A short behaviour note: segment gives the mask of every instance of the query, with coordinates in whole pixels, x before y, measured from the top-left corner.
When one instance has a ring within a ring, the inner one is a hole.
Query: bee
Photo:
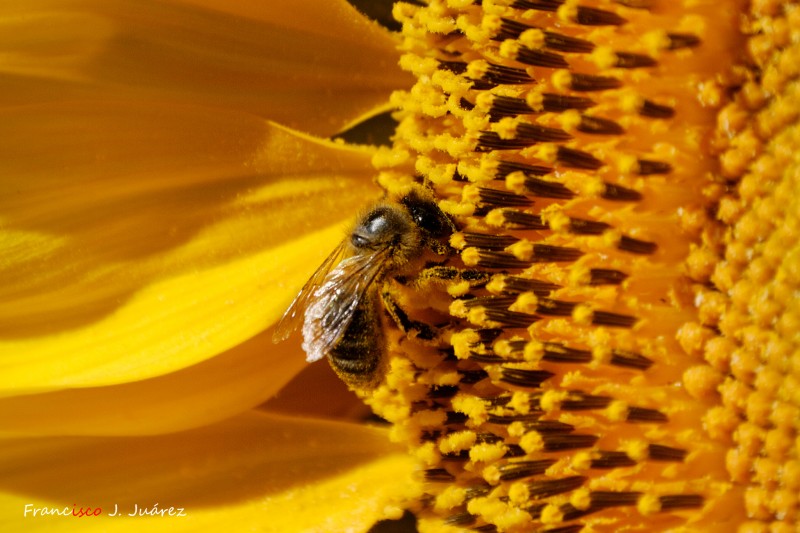
[[[407,273],[428,250],[440,255],[450,254],[452,249],[443,241],[455,231],[454,223],[439,208],[424,188],[416,187],[393,202],[379,202],[360,217],[350,233],[325,260],[300,291],[277,325],[273,338],[276,343],[285,340],[299,324],[302,312],[303,348],[310,363],[327,357],[333,369],[351,389],[372,389],[381,381],[385,372],[386,350],[380,309],[384,304],[381,289],[385,281]]]

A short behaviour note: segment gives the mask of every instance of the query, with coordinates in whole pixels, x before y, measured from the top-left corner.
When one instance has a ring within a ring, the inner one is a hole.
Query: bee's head
[[[424,232],[431,237],[436,238],[446,237],[452,234],[455,230],[453,223],[434,201],[426,198],[419,194],[416,190],[413,190],[400,199],[400,203],[406,208],[414,224]]]
[[[351,243],[357,250],[382,249],[393,246],[406,235],[413,233],[413,229],[407,216],[397,207],[381,204],[372,209],[362,217],[351,234]]]

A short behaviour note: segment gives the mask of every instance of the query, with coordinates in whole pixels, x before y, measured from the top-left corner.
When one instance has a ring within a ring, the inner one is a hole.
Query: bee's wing
[[[287,339],[298,327],[303,320],[303,314],[316,290],[323,284],[325,278],[343,254],[346,247],[346,241],[342,241],[331,253],[324,261],[304,285],[279,321],[273,333],[272,340],[275,343],[281,342]]]
[[[374,282],[385,266],[385,252],[354,255],[347,258],[331,271],[322,284],[315,292],[306,311],[303,332],[304,339],[303,347],[307,354],[307,361],[312,362],[325,357],[339,340],[351,322],[359,304],[366,296]]]

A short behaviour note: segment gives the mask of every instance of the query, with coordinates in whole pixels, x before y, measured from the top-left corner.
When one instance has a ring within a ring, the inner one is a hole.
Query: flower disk
[[[767,245],[758,272],[743,264],[751,255],[735,242],[739,233],[751,236],[748,247],[769,238],[768,213],[791,221],[779,241],[796,249],[797,210],[779,209],[774,198],[754,216],[743,214],[755,204],[730,192],[758,154],[757,133],[746,128],[747,118],[765,104],[755,75],[737,66],[744,44],[737,28],[744,3],[641,0],[499,0],[491,1],[431,0],[424,5],[397,3],[394,15],[403,23],[402,66],[417,77],[413,89],[393,95],[400,121],[393,147],[375,156],[382,186],[391,191],[414,179],[429,183],[460,229],[449,242],[459,253],[450,263],[462,271],[448,280],[424,281],[425,303],[408,297],[412,315],[441,314],[439,344],[404,338],[390,344],[390,371],[384,385],[365,397],[377,412],[394,423],[395,439],[408,443],[423,468],[425,495],[419,510],[421,531],[461,530],[558,533],[636,531],[788,531],[796,512],[798,397],[785,387],[767,391],[756,375],[769,356],[780,362],[765,371],[773,385],[792,372],[790,332],[796,312],[783,315],[783,334],[771,325],[792,302],[788,296],[775,303],[773,285],[751,317],[756,287],[782,267]],[[796,257],[776,275],[783,295],[798,290]],[[774,470],[763,483],[748,478],[761,453]],[[754,197],[770,196],[777,185],[746,176]],[[745,270],[752,281],[731,301],[728,292]],[[762,112],[762,128],[784,128],[772,110]],[[776,44],[761,40],[766,65]],[[756,449],[775,434],[774,453]],[[777,155],[766,155],[763,162],[778,173]],[[754,350],[756,336],[776,353]],[[782,460],[795,472],[778,479]],[[746,354],[744,368],[734,368],[739,353]],[[751,324],[752,340],[736,328]],[[747,396],[760,395],[751,414]],[[739,224],[726,231],[725,215]],[[770,405],[780,405],[780,415],[769,415]],[[761,420],[739,424],[752,414]]]

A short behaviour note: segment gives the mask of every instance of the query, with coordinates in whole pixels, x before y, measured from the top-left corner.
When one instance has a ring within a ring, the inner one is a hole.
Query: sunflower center
[[[691,526],[728,532],[730,524],[743,522],[743,488],[734,484],[725,461],[739,411],[719,404],[726,363],[713,364],[714,353],[731,360],[729,341],[719,336],[727,299],[712,284],[724,269],[725,230],[713,217],[733,174],[743,170],[746,147],[717,159],[727,141],[716,116],[742,78],[732,66],[743,48],[737,30],[739,6],[720,12],[719,6],[698,2],[529,0],[431,1],[424,5],[396,4],[395,15],[403,24],[402,65],[418,78],[412,90],[393,95],[401,119],[393,147],[376,157],[382,185],[390,190],[422,179],[436,191],[440,207],[455,218],[459,230],[449,241],[459,254],[448,264],[458,272],[447,279],[422,278],[405,303],[420,314],[432,310],[447,321],[428,324],[440,333],[435,340],[394,339],[387,382],[366,398],[376,411],[395,424],[394,437],[408,443],[423,466],[426,495],[421,515],[442,515],[450,525],[485,531],[614,531]]]

